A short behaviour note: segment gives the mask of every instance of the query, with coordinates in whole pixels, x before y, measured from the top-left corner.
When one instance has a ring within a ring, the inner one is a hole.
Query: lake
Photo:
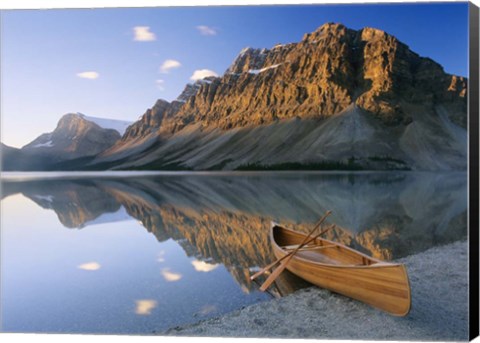
[[[249,281],[249,275],[274,260],[268,237],[270,220],[304,232],[309,230],[327,209],[332,211],[329,222],[337,224],[337,228],[328,232],[326,238],[338,241],[379,259],[394,260],[467,237],[467,173],[360,172],[355,173],[289,172],[215,173],[140,173],[121,172],[117,173],[3,173],[1,199],[1,332],[152,334],[177,326],[220,315],[251,304],[286,295],[308,284],[285,271],[268,293],[258,292],[259,284]]]

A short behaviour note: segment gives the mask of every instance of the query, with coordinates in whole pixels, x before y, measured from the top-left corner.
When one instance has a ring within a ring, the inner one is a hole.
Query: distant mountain
[[[63,116],[59,121],[56,128],[53,132],[43,134],[38,137],[20,149],[15,149],[2,145],[2,155],[5,149],[5,157],[3,160],[3,170],[48,170],[54,168],[57,163],[79,158],[96,155],[101,152],[110,147],[118,141],[124,133],[130,122],[99,118],[94,117],[90,117],[80,113],[70,113]]]
[[[40,156],[29,154],[29,153],[13,147],[8,146],[2,143],[0,143],[1,170],[4,171],[34,170],[45,170],[46,168],[44,159]]]
[[[467,164],[467,81],[464,77],[447,74],[439,64],[428,58],[421,57],[396,38],[378,29],[366,28],[356,31],[339,24],[327,23],[312,33],[306,34],[300,42],[274,46],[270,49],[244,48],[222,77],[211,77],[187,86],[181,97],[170,103],[161,99],[126,131],[121,140],[99,155],[86,166],[80,163],[76,167],[94,169],[189,169],[197,170],[220,169],[383,169],[450,170],[465,169]]]

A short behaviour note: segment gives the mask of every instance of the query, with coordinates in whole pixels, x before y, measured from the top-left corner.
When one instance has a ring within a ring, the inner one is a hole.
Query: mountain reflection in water
[[[326,234],[326,238],[337,241],[384,260],[392,260],[422,251],[436,245],[449,243],[467,236],[467,182],[465,173],[432,174],[428,173],[367,173],[353,174],[277,173],[277,174],[160,176],[121,178],[88,178],[31,180],[27,181],[4,180],[2,198],[19,192],[43,208],[55,211],[59,220],[65,228],[94,229],[87,227],[102,222],[112,222],[130,217],[138,221],[161,242],[172,239],[182,246],[187,255],[212,264],[223,264],[246,292],[253,287],[249,279],[250,270],[268,264],[273,258],[268,237],[270,220],[301,231],[307,231],[326,210],[333,210],[330,221],[337,224],[337,229]]]

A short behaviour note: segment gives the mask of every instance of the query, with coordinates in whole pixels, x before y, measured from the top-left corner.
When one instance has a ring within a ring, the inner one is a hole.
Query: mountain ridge
[[[320,169],[331,162],[339,168],[348,169],[348,160],[358,160],[357,167],[365,169],[464,169],[466,165],[466,151],[459,148],[466,139],[466,131],[461,135],[450,135],[450,126],[454,124],[456,130],[466,128],[466,78],[445,73],[440,65],[429,58],[421,57],[397,39],[381,30],[370,28],[351,30],[340,24],[328,23],[311,33],[305,34],[300,42],[278,45],[270,49],[244,48],[222,76],[209,78],[188,86],[189,95],[171,103],[161,100],[136,123],[137,132],[127,132],[120,142],[98,156],[91,165],[107,165],[120,169],[236,169],[246,167],[273,167],[288,163],[296,163],[302,168],[315,165]],[[321,139],[309,143],[326,148],[306,154],[303,150],[275,151],[285,143],[278,137],[270,142],[266,134],[282,123],[294,127],[296,120],[307,121],[314,127],[329,126],[332,132],[322,132],[327,136],[335,136],[335,131],[341,131],[345,138],[335,147]],[[245,142],[239,147],[231,139],[239,130],[245,133],[265,131],[262,142],[266,148],[262,154],[260,142]],[[359,133],[357,139],[348,139],[353,134],[331,123],[347,124]],[[363,148],[371,151],[356,153],[360,139],[364,141]],[[369,142],[361,136],[361,132],[372,134]],[[252,151],[240,156],[234,152],[242,149]],[[326,149],[341,150],[341,154],[327,153]],[[427,157],[432,162],[430,166],[421,160]],[[150,116],[157,119],[154,125],[149,124]],[[431,127],[438,127],[439,133],[432,132]],[[202,144],[192,144],[193,137]],[[433,148],[440,144],[439,152]],[[200,162],[198,156],[205,156]],[[277,153],[273,157],[267,153]]]
[[[337,23],[327,23],[310,33],[306,33],[299,42],[276,45],[269,49],[243,48],[222,76],[204,78],[186,86],[181,94],[171,102],[160,99],[135,122],[128,126],[121,138],[103,146],[90,155],[69,156],[79,158],[68,165],[60,163],[56,168],[101,170],[106,169],[183,169],[198,170],[289,169],[464,170],[467,164],[466,136],[467,112],[466,98],[468,82],[466,78],[445,73],[442,66],[429,58],[420,56],[396,38],[381,30],[367,27],[356,31]],[[49,137],[44,136],[33,142],[38,148],[49,149]]]

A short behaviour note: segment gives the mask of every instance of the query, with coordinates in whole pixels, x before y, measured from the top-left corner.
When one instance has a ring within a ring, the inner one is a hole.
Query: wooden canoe
[[[352,298],[358,300],[396,316],[404,316],[408,314],[411,304],[411,294],[407,272],[404,264],[390,263],[373,258],[341,244],[321,238],[317,239],[297,252],[287,265],[287,269],[294,274],[315,285]],[[284,256],[297,247],[304,240],[306,235],[301,233],[284,228],[272,222],[270,235],[275,255],[278,259]]]

